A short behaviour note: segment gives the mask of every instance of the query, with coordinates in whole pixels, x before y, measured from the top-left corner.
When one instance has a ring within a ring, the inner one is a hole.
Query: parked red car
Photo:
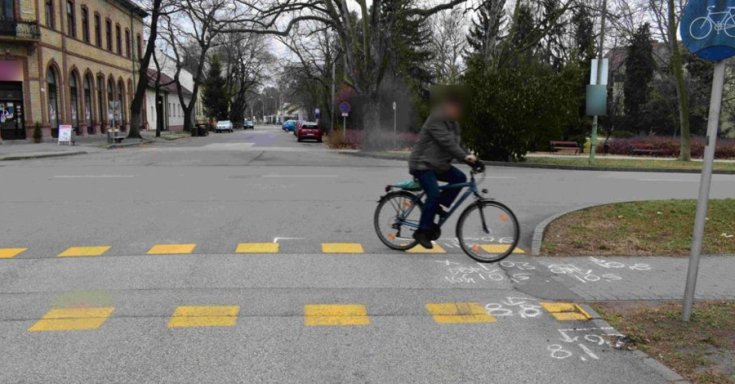
[[[296,133],[297,138],[298,142],[308,139],[312,139],[322,143],[322,139],[323,133],[317,122],[303,122],[298,125]]]

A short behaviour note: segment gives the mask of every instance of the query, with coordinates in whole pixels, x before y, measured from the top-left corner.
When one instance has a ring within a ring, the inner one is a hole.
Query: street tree
[[[649,100],[650,94],[650,84],[653,79],[656,65],[653,54],[653,48],[651,40],[650,24],[646,23],[639,27],[630,39],[630,44],[627,49],[627,53],[625,61],[624,100],[624,108],[627,122],[629,127],[634,131],[642,134],[647,128],[643,123],[645,119],[645,107]]]
[[[464,29],[465,23],[464,10],[457,8],[439,13],[431,19],[432,32],[431,41],[431,52],[433,56],[431,63],[431,71],[435,82],[439,84],[455,84],[459,82],[461,74],[463,73],[465,65],[463,58],[467,49],[467,40]]]
[[[227,89],[225,79],[222,73],[222,65],[221,60],[218,55],[213,55],[209,62],[209,68],[203,86],[202,102],[205,113],[208,118],[218,120],[227,120],[229,113],[229,102],[230,96]]]

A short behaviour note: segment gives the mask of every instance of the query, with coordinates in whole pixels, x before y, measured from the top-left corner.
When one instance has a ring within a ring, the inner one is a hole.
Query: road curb
[[[109,144],[104,147],[107,149],[111,149],[122,148],[138,146],[150,144],[156,142],[152,140],[141,140],[140,142],[130,143],[123,143]]]
[[[85,151],[76,151],[74,152],[49,153],[34,154],[24,155],[14,155],[2,157],[1,156],[0,161],[13,161],[29,159],[37,159],[48,158],[81,155],[89,153]]]
[[[691,382],[687,380],[677,373],[662,363],[643,352],[639,350],[633,350],[632,353],[638,358],[642,360],[644,364],[661,376],[670,383],[675,384],[691,384]],[[589,304],[579,304],[586,313],[590,315],[592,323],[598,328],[603,329],[610,329],[615,333],[622,334],[597,313]]]
[[[640,169],[620,167],[583,167],[558,165],[532,164],[516,162],[484,161],[485,164],[491,166],[515,168],[547,169],[558,170],[583,171],[614,172],[630,172],[669,173],[679,173],[700,174],[702,170],[692,169],[677,169],[673,168],[661,169]],[[340,151],[341,154],[363,157],[392,160],[408,160],[407,156],[396,155],[383,153],[366,152],[358,151],[354,152]],[[735,175],[735,171],[725,170],[714,170],[713,174]]]
[[[549,224],[561,217],[574,212],[599,206],[610,205],[608,204],[588,204],[569,209],[553,215],[536,225],[532,237],[531,256],[541,256],[541,249],[545,232]]]

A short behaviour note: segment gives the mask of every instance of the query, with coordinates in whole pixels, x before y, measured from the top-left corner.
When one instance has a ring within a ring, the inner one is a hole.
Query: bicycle
[[[488,194],[487,189],[479,190],[475,175],[484,174],[485,168],[482,163],[477,163],[470,172],[470,180],[466,183],[442,185],[439,190],[458,189],[467,189],[440,219],[434,241],[441,236],[441,228],[470,196],[474,196],[475,201],[463,210],[458,220],[455,232],[461,249],[474,260],[485,263],[500,262],[514,251],[518,243],[520,235],[520,226],[514,213],[509,207],[492,199],[486,199],[481,194]],[[413,233],[418,229],[425,193],[417,182],[415,180],[386,186],[384,195],[380,199],[374,215],[374,226],[379,239],[391,249],[405,251],[416,247],[418,243],[413,237]]]
[[[718,35],[719,35],[722,30],[728,37],[735,37],[735,7],[728,7],[726,11],[715,12],[715,6],[709,6],[707,16],[702,16],[693,20],[689,27],[690,35],[696,40],[701,40],[709,37],[714,28]],[[714,20],[716,16],[720,20],[718,21]]]

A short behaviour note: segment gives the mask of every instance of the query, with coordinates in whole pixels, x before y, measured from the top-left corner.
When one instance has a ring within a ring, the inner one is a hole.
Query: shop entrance
[[[22,82],[0,82],[0,134],[3,140],[22,140],[26,139],[26,133],[24,121]]]

